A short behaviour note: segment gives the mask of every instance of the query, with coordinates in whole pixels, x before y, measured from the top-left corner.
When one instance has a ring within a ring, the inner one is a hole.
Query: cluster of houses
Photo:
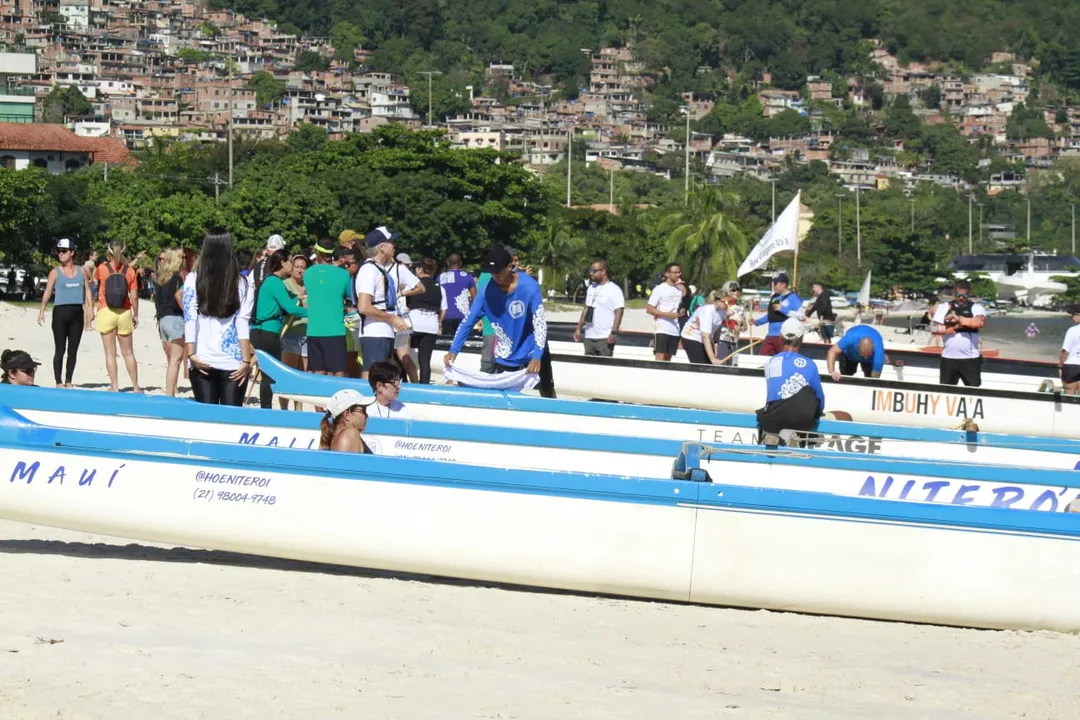
[[[343,49],[349,62],[329,61],[327,71],[294,69],[301,53],[343,58],[327,37],[303,37],[281,31],[275,24],[186,0],[0,0],[0,105],[0,166],[19,168],[34,163],[60,173],[90,162],[127,163],[126,151],[150,146],[156,140],[224,140],[229,132],[279,139],[304,122],[323,128],[332,136],[367,131],[390,121],[420,128],[426,119],[412,108],[409,88],[391,75],[366,68],[370,52],[361,47]],[[823,103],[870,106],[871,92],[854,78],[840,83],[811,76],[802,92],[772,88],[767,75],[755,90],[766,118],[791,110],[809,117],[811,131],[804,136],[770,138],[760,142],[736,135],[717,137],[691,132],[689,148],[671,139],[668,126],[648,121],[647,91],[656,78],[647,72],[630,47],[583,49],[591,61],[589,81],[574,100],[557,99],[550,86],[520,77],[512,65],[493,63],[486,68],[483,88],[468,87],[467,113],[437,120],[457,146],[518,152],[529,165],[540,167],[561,161],[570,142],[583,144],[587,161],[609,168],[659,172],[658,157],[691,158],[715,180],[745,173],[768,179],[789,159],[825,161],[846,187],[872,190],[898,183],[931,182],[962,188],[965,181],[924,168],[902,167],[893,153],[876,157],[864,149],[834,153],[837,136],[823,121]],[[996,53],[988,73],[960,76],[915,63],[904,65],[880,46],[870,57],[880,67],[886,100],[906,95],[925,123],[953,122],[973,143],[985,138],[1007,158],[1032,169],[1044,166],[1063,156],[1080,153],[1080,109],[1060,108],[1045,112],[1056,138],[1008,139],[1005,126],[1015,106],[1027,99],[1032,68],[1006,53]],[[89,116],[61,118],[66,127],[15,128],[15,124],[43,125],[43,99],[57,87],[77,87],[93,108]],[[687,121],[702,118],[715,107],[710,93],[684,93],[683,114]],[[272,75],[281,89],[270,102],[262,102],[248,81],[260,70]],[[996,175],[991,191],[1024,185],[1025,172]],[[926,105],[929,88],[937,88],[937,107]]]

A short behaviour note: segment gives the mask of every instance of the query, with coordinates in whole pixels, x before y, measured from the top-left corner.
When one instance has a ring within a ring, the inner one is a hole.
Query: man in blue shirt
[[[883,339],[880,333],[871,326],[860,324],[850,328],[837,343],[830,348],[827,355],[827,363],[828,371],[835,382],[839,381],[841,376],[853,376],[860,365],[865,377],[880,377],[886,358]],[[837,359],[841,362],[837,368]]]
[[[480,288],[467,316],[458,328],[444,361],[445,365],[451,366],[474,325],[482,317],[489,321],[495,337],[493,357],[494,365],[493,373],[510,372],[524,369],[529,373],[540,373],[539,387],[542,397],[555,397],[550,355],[547,346],[547,321],[540,288],[537,282],[525,272],[515,272],[510,253],[502,245],[491,245],[481,266],[483,272],[491,273],[491,280]]]
[[[790,318],[782,323],[778,336],[783,343],[781,352],[770,358],[764,366],[767,386],[766,406],[757,412],[758,424],[762,433],[779,433],[784,430],[814,430],[824,410],[825,398],[817,368],[813,360],[799,353],[806,327],[796,318]]]
[[[761,346],[761,354],[767,356],[777,354],[783,350],[784,344],[780,336],[782,324],[790,317],[798,317],[803,300],[789,288],[789,277],[784,273],[778,273],[772,280],[773,294],[770,298],[767,313],[755,321],[757,326],[768,324],[767,335]]]

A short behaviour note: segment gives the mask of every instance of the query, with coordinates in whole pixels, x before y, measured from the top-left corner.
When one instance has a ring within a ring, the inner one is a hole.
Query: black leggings
[[[54,347],[53,366],[56,385],[61,385],[61,372],[66,348],[67,356],[66,371],[64,383],[71,384],[77,359],[77,353],[83,332],[84,322],[84,305],[71,305],[54,305],[52,316],[52,328],[54,339]]]
[[[422,384],[430,384],[431,378],[431,359],[437,338],[437,334],[427,333],[416,333],[414,332],[411,339],[412,347],[417,349],[419,370],[419,382]]]
[[[253,328],[250,332],[250,340],[254,348],[265,352],[280,361],[282,355],[281,336],[277,333]],[[273,391],[273,381],[263,372],[260,383],[260,406],[265,409],[270,409],[272,405]]]
[[[557,398],[553,377],[553,369],[549,346],[545,345],[541,360],[538,389],[542,397],[549,398]],[[515,367],[508,367],[493,363],[492,374],[500,374],[506,372],[511,372],[527,368],[527,364]]]
[[[234,381],[229,377],[233,371],[214,368],[203,371],[193,367],[189,373],[192,390],[195,400],[200,403],[239,406],[243,406],[248,379],[247,376],[241,384]]]

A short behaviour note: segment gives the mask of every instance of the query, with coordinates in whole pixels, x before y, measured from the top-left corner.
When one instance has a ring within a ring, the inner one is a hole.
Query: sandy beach
[[[1075,719],[1080,695],[1075,678],[1080,635],[982,631],[637,601],[491,586],[156,545],[0,521],[0,719],[9,720],[277,719],[350,718],[716,718]],[[25,349],[48,366],[52,361],[52,334],[35,323],[36,310],[0,303],[3,346]],[[142,384],[153,392],[163,384],[163,357],[149,304],[145,304],[135,342]],[[84,335],[75,382],[82,387],[107,387],[100,340],[92,331]],[[38,383],[51,387],[51,366],[42,368]]]

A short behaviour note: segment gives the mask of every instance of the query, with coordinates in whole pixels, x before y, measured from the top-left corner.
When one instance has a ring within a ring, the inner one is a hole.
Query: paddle
[[[749,349],[762,342],[762,338],[757,340],[753,340],[744,347],[737,349],[720,360],[717,364],[722,365],[735,355]]]

